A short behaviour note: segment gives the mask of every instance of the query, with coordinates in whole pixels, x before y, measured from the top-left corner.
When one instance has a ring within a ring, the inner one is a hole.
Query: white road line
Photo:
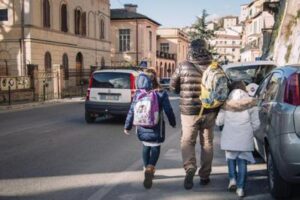
[[[132,174],[130,171],[135,171],[139,169],[142,169],[143,164],[141,159],[139,159],[131,165],[120,174],[120,173],[111,177],[109,180],[107,180],[104,186],[89,197],[87,200],[99,200],[105,197],[109,192],[115,188],[121,183],[122,183],[122,180],[126,180],[127,177]],[[168,140],[164,143],[161,145],[167,145],[171,144],[178,135],[176,134],[180,134],[181,130],[178,130],[172,134],[168,137]],[[120,183],[118,184],[111,184],[113,183]]]

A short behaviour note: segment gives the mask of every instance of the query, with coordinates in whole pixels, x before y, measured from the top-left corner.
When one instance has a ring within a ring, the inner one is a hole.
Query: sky
[[[233,15],[240,16],[240,5],[249,3],[253,0],[111,0],[111,8],[123,8],[123,5],[129,3],[138,5],[137,13],[143,14],[156,21],[160,23],[164,27],[182,27],[189,26],[196,20],[196,16],[201,16],[202,10],[206,9],[211,18],[219,16]]]

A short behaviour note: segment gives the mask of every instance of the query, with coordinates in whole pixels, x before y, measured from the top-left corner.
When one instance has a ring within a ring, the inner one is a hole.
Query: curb
[[[73,103],[78,102],[84,102],[85,100],[85,98],[81,97],[78,98],[64,99],[51,100],[42,102],[37,102],[21,104],[2,106],[0,106],[0,113],[12,111],[26,109],[34,108],[38,107],[42,107],[47,106],[59,104]]]

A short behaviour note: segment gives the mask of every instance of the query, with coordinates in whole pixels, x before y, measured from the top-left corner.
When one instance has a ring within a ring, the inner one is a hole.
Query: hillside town
[[[159,20],[158,11],[152,10],[146,14],[142,8],[150,2],[123,0],[0,0],[0,152],[0,199],[53,199],[57,200],[141,199],[233,199],[246,197],[246,199],[299,199],[300,195],[300,125],[300,0],[246,0],[237,7],[238,13],[216,15],[204,6],[211,3],[205,1],[193,6],[200,8],[192,23],[181,26],[170,26]],[[224,4],[224,10],[232,7],[233,3],[225,0],[210,0]],[[188,0],[181,3],[183,7],[192,3]],[[163,6],[166,2],[160,2],[156,7]],[[171,2],[167,9],[173,9]]]

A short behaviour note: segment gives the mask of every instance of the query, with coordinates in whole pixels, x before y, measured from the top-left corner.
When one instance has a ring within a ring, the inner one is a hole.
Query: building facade
[[[157,30],[157,57],[156,68],[159,73],[160,78],[161,77],[169,77],[174,73],[175,69],[178,64],[186,59],[189,43],[188,35],[184,32],[181,30],[177,28],[161,28]]]
[[[22,76],[27,75],[28,69],[28,64],[33,64],[37,66],[39,71],[46,71],[50,72],[54,66],[63,66],[66,75],[65,79],[68,79],[69,70],[77,70],[79,73],[85,70],[89,70],[91,66],[110,65],[110,4],[109,0],[85,0],[87,1],[75,0],[70,1],[64,0],[2,0],[0,3],[0,10],[7,14],[7,18],[1,20],[0,25],[2,30],[0,34],[0,63],[6,60],[5,73],[0,69],[1,75],[18,76]],[[1,68],[4,68],[2,63]]]
[[[111,52],[112,66],[140,66],[155,67],[156,59],[156,31],[160,24],[148,17],[137,12],[137,5],[129,4],[125,4],[123,9],[111,9],[111,36],[112,41]]]
[[[275,22],[274,19],[274,15],[264,8],[266,8],[266,4],[271,1],[265,0],[253,0],[247,7],[247,14],[246,18],[244,22],[243,41],[242,49],[241,54],[241,61],[252,61],[260,59],[263,53],[265,46],[266,41],[268,41],[270,36]]]
[[[210,44],[213,48],[215,52],[218,56],[218,60],[225,63],[230,62],[239,62],[240,60],[240,53],[242,41],[241,35],[242,31],[242,27],[238,26],[234,26],[230,28],[222,28],[217,31],[215,31],[215,36],[210,42]]]
[[[224,29],[228,28],[238,25],[239,21],[237,16],[227,16],[222,18],[222,22],[223,28],[226,28]]]

